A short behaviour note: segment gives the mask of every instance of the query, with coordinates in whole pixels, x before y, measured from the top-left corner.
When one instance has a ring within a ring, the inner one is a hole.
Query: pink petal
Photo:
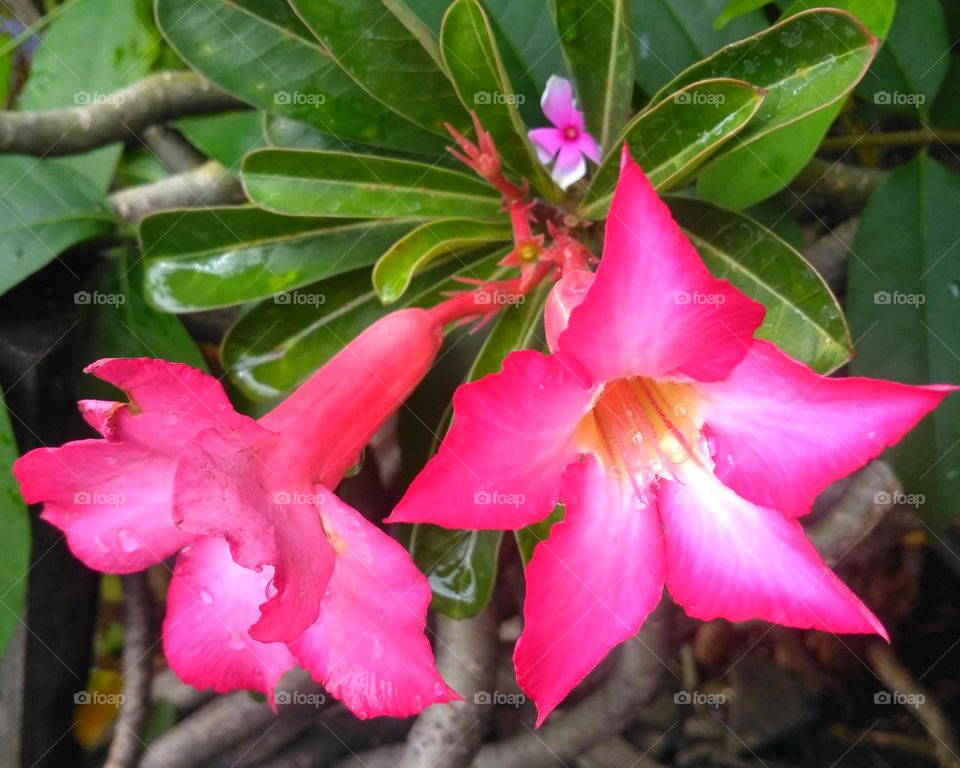
[[[528,135],[541,163],[547,164],[553,161],[565,141],[564,136],[562,131],[556,128],[541,128],[528,131]]]
[[[576,142],[564,143],[558,154],[556,161],[551,172],[551,177],[561,189],[566,189],[586,175],[587,168],[585,160]]]
[[[570,125],[577,112],[575,105],[572,85],[569,80],[555,75],[549,78],[541,98],[541,107],[544,114],[555,127],[562,129]]]
[[[244,567],[256,570],[274,565],[273,593],[261,601],[261,617],[250,630],[251,636],[262,642],[291,641],[315,621],[320,612],[320,603],[333,568],[333,551],[321,527],[316,506],[317,499],[306,479],[287,480],[282,468],[269,463],[270,433],[258,426],[241,436],[214,429],[201,433],[182,454],[175,481],[175,516],[182,529],[197,535],[223,537],[229,541],[235,562]]]
[[[527,593],[524,608],[524,629],[513,656],[520,686],[537,703],[538,725],[588,673],[598,665],[611,649],[635,634],[660,598],[664,581],[664,555],[659,521],[654,504],[640,508],[630,487],[613,481],[589,455],[583,462],[569,466],[564,482],[565,518],[552,528],[548,539],[537,546],[526,572]]]
[[[161,453],[149,452],[137,447],[100,440],[82,440],[68,443],[58,448],[41,448],[31,451],[16,461],[13,470],[27,503],[44,503],[42,517],[65,532],[71,551],[89,567],[105,572],[127,573],[143,569],[168,557],[192,540],[192,536],[177,529],[174,524],[171,504],[175,459]]]
[[[589,133],[583,131],[577,141],[577,146],[580,152],[596,164],[600,164],[600,148],[593,136]]]
[[[544,310],[544,321],[545,335],[548,347],[553,352],[557,351],[559,338],[568,325],[571,313],[582,302],[594,279],[594,273],[581,269],[566,272],[554,285],[549,294]]]
[[[625,154],[620,177],[607,220],[603,256],[592,287],[582,304],[572,313],[568,328],[561,338],[559,347],[585,364],[597,382],[628,375],[641,375],[659,379],[674,374],[704,381],[721,379],[744,357],[765,310],[726,282],[714,279],[638,166]]]
[[[950,386],[921,387],[861,378],[830,378],[819,376],[769,343],[758,341],[725,381],[701,386],[705,399],[701,413],[716,445],[716,475],[740,496],[793,517],[808,513],[816,495],[832,482],[865,465],[887,447],[895,444],[925,415],[955,388]]]
[[[667,558],[666,584],[671,595],[692,617],[704,620],[722,618],[732,621],[759,619],[796,628],[811,628],[838,633],[876,633],[886,638],[886,631],[874,615],[825,565],[796,521],[786,519],[781,513],[746,502],[707,471],[695,469],[680,473],[683,484],[667,480],[661,487],[659,500]]]
[[[218,692],[239,689],[255,690],[269,695],[281,676],[297,663],[284,643],[259,643],[250,636],[247,629],[258,617],[257,605],[269,586],[274,571],[268,567],[258,572],[236,565],[224,540],[203,537],[179,555],[169,587],[163,633],[165,654],[171,667],[183,681],[198,688],[211,688]]]
[[[240,428],[251,420],[235,411],[218,380],[187,365],[149,358],[121,359],[101,359],[84,370],[123,390],[130,400],[130,404],[117,404],[111,409],[103,401],[84,401],[80,406],[85,418],[109,440],[134,443],[153,450],[174,453],[200,431],[213,426],[229,429]]]
[[[453,397],[454,421],[439,450],[415,480],[387,522],[427,522],[455,529],[518,529],[544,518],[550,513],[559,494],[563,468],[577,457],[571,440],[578,422],[588,412],[592,395],[580,375],[561,357],[526,351],[509,354],[501,372],[459,388]]]
[[[370,326],[313,375],[288,398],[259,420],[260,425],[283,435],[272,449],[273,460],[292,477],[301,477],[333,488],[356,462],[360,452],[372,436],[397,409],[419,383],[432,364],[442,342],[442,330],[433,315],[423,309],[407,309],[391,313]]]
[[[424,633],[426,612],[432,595],[426,580],[413,564],[404,548],[330,493],[319,487],[315,489],[324,499],[319,507],[325,529],[338,555],[320,619],[289,646],[297,658],[329,692],[360,718],[386,715],[405,718],[430,705],[460,699],[445,683],[435,669],[432,650]]]

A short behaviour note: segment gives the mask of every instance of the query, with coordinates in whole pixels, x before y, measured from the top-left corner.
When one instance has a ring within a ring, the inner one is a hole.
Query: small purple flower
[[[563,190],[585,176],[587,169],[585,157],[596,163],[600,163],[600,149],[595,139],[585,130],[583,113],[577,108],[571,83],[566,79],[556,76],[550,76],[541,100],[542,111],[554,127],[540,128],[529,131],[528,135],[541,162],[546,165],[555,160],[550,176]]]

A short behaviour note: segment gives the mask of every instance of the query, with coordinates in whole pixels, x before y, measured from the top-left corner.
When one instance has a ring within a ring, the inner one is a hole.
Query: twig
[[[406,749],[398,768],[458,768],[469,764],[479,748],[493,712],[489,698],[475,695],[492,691],[496,684],[498,637],[495,602],[491,600],[481,613],[471,619],[457,620],[442,616],[437,617],[437,666],[440,673],[450,686],[464,697],[464,701],[430,707],[418,716],[408,737]]]
[[[132,85],[111,94],[83,94],[84,103],[75,107],[32,112],[0,111],[0,152],[47,156],[76,154],[125,139],[149,126],[187,115],[214,113],[243,108],[242,104],[193,72],[165,72],[149,76]]]
[[[960,144],[960,130],[934,130],[927,127],[913,130],[868,133],[827,137],[823,141],[820,146],[820,150],[829,152],[834,151],[844,151],[855,146],[859,148],[879,148],[929,146],[935,144],[953,145]]]
[[[224,204],[242,199],[242,186],[219,162],[210,161],[190,171],[149,184],[123,189],[110,195],[108,201],[119,217],[127,221],[135,222],[152,212],[171,209]]]
[[[104,768],[133,768],[140,755],[143,744],[141,735],[150,711],[152,603],[146,573],[140,572],[123,577],[124,614],[123,681],[124,700],[120,710]]]
[[[152,125],[144,129],[140,134],[140,138],[145,147],[173,174],[183,173],[200,165],[205,161],[205,157],[200,153],[175,130],[162,125]]]
[[[866,650],[867,659],[881,681],[892,692],[896,692],[897,696],[911,697],[915,704],[907,707],[908,711],[921,723],[934,742],[934,755],[941,768],[960,768],[960,756],[957,743],[949,721],[932,696],[899,661],[891,647],[883,643],[873,642]]]
[[[334,768],[395,768],[406,753],[406,745],[402,743],[396,743],[382,746],[359,754],[353,754],[336,763]]]
[[[815,241],[805,250],[804,256],[824,279],[833,292],[839,293],[845,286],[849,257],[860,219],[853,217],[833,228]]]
[[[668,649],[666,640],[673,606],[664,599],[637,636],[624,644],[618,668],[600,689],[570,708],[562,717],[557,715],[537,732],[530,731],[482,748],[472,764],[472,768],[543,768],[570,761],[599,742],[620,732],[636,715],[637,708],[647,703],[655,693],[665,666],[660,657]]]

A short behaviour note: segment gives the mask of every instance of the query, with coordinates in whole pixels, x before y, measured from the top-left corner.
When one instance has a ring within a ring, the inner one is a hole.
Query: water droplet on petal
[[[655,458],[650,460],[649,465],[651,471],[655,473],[659,473],[663,471],[663,464],[660,460]]]
[[[202,602],[207,605],[211,605],[214,601],[214,597],[210,591],[204,588],[199,591],[199,596]]]
[[[687,415],[687,409],[682,403],[678,403],[674,408],[674,413],[675,411],[676,416],[681,418]]]
[[[135,534],[128,528],[123,528],[117,533],[119,544],[122,550],[129,553],[136,551],[139,547],[140,543]]]
[[[278,589],[275,584],[273,579],[270,579],[265,588],[265,596],[267,600],[271,599],[278,594]]]
[[[374,660],[378,660],[383,657],[385,652],[383,644],[380,638],[378,637],[374,639],[374,643],[371,652],[371,658]]]
[[[232,633],[229,641],[229,645],[232,649],[237,650],[243,650],[245,646],[243,640],[239,634],[234,632]]]
[[[716,452],[716,445],[715,440],[712,436],[701,433],[701,434],[698,440],[698,450],[705,456],[712,458]]]
[[[640,445],[643,441],[643,436],[641,432],[637,431],[632,434],[631,439],[631,443],[634,445]]]

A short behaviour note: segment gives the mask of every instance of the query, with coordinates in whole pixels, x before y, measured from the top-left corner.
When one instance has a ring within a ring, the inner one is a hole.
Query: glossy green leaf
[[[927,120],[930,108],[949,69],[949,53],[951,42],[943,9],[939,0],[898,0],[895,15],[887,37],[872,67],[870,77],[865,78],[857,92],[867,101],[879,107]]]
[[[960,219],[960,176],[923,154],[893,171],[876,190],[864,211],[853,245],[848,278],[847,311],[858,349],[850,368],[857,374],[916,384],[943,383],[960,384],[960,252],[957,245],[957,223]],[[914,495],[923,522],[939,532],[957,516],[960,493],[960,396],[953,394],[890,452],[905,493]]]
[[[562,504],[558,504],[547,518],[537,523],[515,531],[515,538],[524,567],[528,565],[533,556],[534,551],[537,545],[548,538],[552,526],[564,518],[564,508]]]
[[[524,63],[541,92],[550,76],[564,74],[564,63],[557,30],[551,17],[549,0],[483,0],[483,5],[495,29],[499,46],[509,44],[520,61]]]
[[[517,107],[517,96],[509,81],[487,17],[478,0],[455,0],[445,15],[441,31],[441,52],[458,94],[465,106],[477,114],[485,129],[492,135],[502,160],[547,196],[556,197],[557,189],[539,161],[527,135],[526,128]]]
[[[146,74],[159,49],[156,32],[149,20],[143,16],[142,4],[128,0],[83,0],[63,9],[44,34],[43,43],[34,52],[28,80],[20,96],[19,106],[23,110],[42,110],[95,104],[109,98],[112,92],[135,81]],[[68,166],[86,176],[103,192],[109,188],[123,147],[119,143],[74,157],[60,158],[54,162]]]
[[[711,153],[744,129],[760,108],[764,97],[759,90],[742,81],[719,79],[693,84],[638,114],[626,127],[594,174],[584,199],[583,215],[588,218],[604,218],[619,175],[620,149],[626,142],[635,161],[639,163],[655,187],[662,190],[675,186],[693,173]]]
[[[351,153],[269,149],[253,152],[245,158],[242,173],[243,184],[250,199],[259,206],[278,213],[294,215],[375,218],[396,217],[496,216],[501,210],[501,201],[495,190],[477,177],[430,165],[403,160],[357,155]]]
[[[631,25],[634,32],[635,60],[638,83],[647,94],[652,94],[687,67],[706,58],[723,46],[766,28],[767,24],[763,15],[758,11],[745,14],[729,23],[721,30],[714,29],[713,22],[725,5],[725,0],[631,0]],[[736,77],[741,75],[705,74],[696,79],[725,76]]]
[[[445,219],[422,225],[400,239],[378,259],[372,275],[374,288],[383,303],[388,304],[395,302],[405,293],[415,275],[440,257],[473,247],[490,243],[509,242],[512,236],[512,227],[507,219],[488,221],[465,219]]]
[[[0,179],[4,180],[4,191],[0,192],[0,240],[3,244],[4,257],[0,265],[0,295],[74,245],[107,234],[114,226],[113,216],[102,195],[88,178],[68,167],[46,160],[22,156],[7,155],[0,157]]]
[[[26,592],[28,567],[30,563],[31,541],[30,521],[26,507],[20,494],[18,485],[12,474],[12,465],[18,456],[18,452],[6,406],[0,394],[0,475],[2,486],[2,502],[0,506],[0,603],[4,609],[0,611],[0,660],[13,633],[20,621],[20,616]]]
[[[698,177],[698,196],[727,208],[743,208],[770,197],[785,187],[807,165],[842,108],[841,100],[802,119],[771,132],[742,149],[736,149],[713,162]],[[844,10],[860,19],[875,36],[884,37],[893,19],[895,0],[833,0],[830,6]],[[784,16],[790,16],[823,5],[809,0],[798,0],[785,11]]]
[[[140,239],[147,265],[145,289],[151,303],[167,312],[190,312],[237,304],[266,297],[373,264],[397,241],[417,225],[409,220],[359,221],[339,219],[279,216],[253,207],[228,207],[162,212],[145,218],[140,225]]]
[[[744,80],[766,90],[767,94],[758,113],[738,138],[738,146],[750,144],[773,130],[792,123],[837,101],[850,91],[868,69],[879,41],[855,18],[841,11],[825,9],[801,13],[782,21],[759,34],[723,48],[711,57],[687,69],[660,91],[654,99],[660,99],[688,83],[710,77],[730,77]]]
[[[603,148],[609,149],[623,127],[631,111],[631,102],[635,77],[629,21],[629,0],[613,0],[599,3],[594,0],[553,0],[554,12],[564,52],[574,79],[579,103],[585,114],[586,126]]]
[[[156,0],[157,21],[167,41],[190,66],[236,97],[256,107],[309,124],[323,132],[349,140],[415,152],[440,153],[445,147],[443,139],[405,120],[371,96],[341,70],[286,3],[275,0]]]
[[[206,115],[181,118],[176,125],[177,129],[197,148],[208,157],[218,161],[233,173],[239,173],[241,161],[245,154],[265,145],[262,113],[254,110],[248,110],[214,115]]]
[[[720,30],[732,21],[751,12],[762,8],[768,4],[771,0],[728,0],[721,13],[714,19],[713,26],[714,30]]]
[[[457,531],[429,525],[416,525],[411,539],[410,548],[413,558],[430,583],[433,593],[432,609],[455,618],[466,618],[477,614],[486,604],[492,593],[496,576],[497,556],[502,536],[502,531],[479,530]],[[467,376],[467,381],[473,381],[500,370],[504,359],[513,351],[545,344],[542,325],[542,312],[550,286],[543,283],[524,303],[506,308],[496,321]]]
[[[830,372],[845,363],[851,357],[851,341],[842,313],[836,299],[817,272],[794,249],[768,229],[742,214],[722,209],[706,202],[689,198],[671,197],[669,201],[671,211],[714,275],[727,280],[766,308],[765,320],[756,335],[773,342],[790,355],[822,373]]]
[[[442,70],[435,40],[426,25],[400,0],[291,0],[292,5],[305,23],[322,42],[333,58],[362,88],[391,109],[417,125],[446,137],[444,122],[460,125],[467,123],[467,118],[448,79]]]
[[[384,307],[371,286],[369,270],[361,269],[303,287],[293,294],[283,294],[257,305],[239,319],[224,339],[221,354],[222,361],[231,378],[249,397],[260,400],[274,398],[294,388],[373,322],[398,307]],[[503,253],[471,261],[464,267],[457,261],[434,268],[415,279],[408,297],[400,306],[431,306],[442,299],[442,292],[464,290],[463,284],[453,279],[453,275],[485,280],[500,269],[496,263]]]
[[[960,56],[954,55],[951,58],[950,68],[931,110],[931,121],[934,126],[948,128],[960,128]]]

